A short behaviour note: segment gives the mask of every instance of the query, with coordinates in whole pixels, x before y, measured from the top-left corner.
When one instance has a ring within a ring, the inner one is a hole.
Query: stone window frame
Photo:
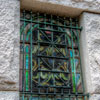
[[[72,16],[80,16],[80,26],[84,27],[81,33],[81,40],[80,38],[82,48],[81,53],[83,57],[82,58],[82,63],[84,63],[83,67],[84,79],[85,80],[84,82],[86,86],[86,92],[89,93],[90,93],[91,99],[89,100],[99,100],[100,98],[100,72],[99,63],[100,59],[99,46],[99,40],[100,40],[99,36],[100,30],[99,26],[100,20],[100,1],[98,0],[69,0],[66,2],[68,0],[55,0],[56,2],[52,2],[50,1],[55,1],[53,0],[1,0],[0,3],[1,4],[0,9],[1,9],[0,14],[0,54],[1,52],[0,59],[0,71],[0,79],[0,99],[13,100],[19,100],[19,62],[20,64],[19,58],[20,44],[19,46],[20,36],[19,37],[20,29],[20,8],[23,9],[27,9],[35,11],[48,12],[60,15]],[[49,2],[45,2],[45,1],[49,1]],[[47,7],[46,5],[47,3]],[[73,14],[72,12],[73,10]]]

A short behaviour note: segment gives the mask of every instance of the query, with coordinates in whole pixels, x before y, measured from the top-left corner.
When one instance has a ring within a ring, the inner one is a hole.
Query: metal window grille
[[[22,12],[21,13],[21,18],[20,47],[20,55],[21,62],[20,73],[20,100],[87,100],[88,96],[84,93],[84,88],[82,76],[81,62],[80,60],[79,39],[79,34],[81,30],[81,28],[78,24],[78,20],[75,18],[70,18],[62,17],[46,14],[37,13],[33,14],[33,13],[28,11],[24,11]]]

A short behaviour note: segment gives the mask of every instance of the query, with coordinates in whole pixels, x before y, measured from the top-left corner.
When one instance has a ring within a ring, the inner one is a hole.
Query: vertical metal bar
[[[46,95],[46,100],[48,100],[48,95]]]
[[[76,100],[78,100],[78,96],[76,96]]]
[[[45,22],[44,27],[45,29],[46,27],[46,14],[44,14],[44,24]],[[46,96],[46,100],[48,100],[48,94],[47,96],[48,92],[48,87],[46,93],[47,93]]]
[[[52,47],[52,56],[55,56],[53,55],[54,51],[54,43],[53,45],[54,39],[53,40],[54,36],[54,33],[52,31],[51,35]],[[53,79],[53,84],[55,87],[55,76],[53,72],[53,77],[54,81]],[[52,18],[53,16],[51,14],[51,29],[53,29],[52,22],[53,19]],[[52,59],[53,61],[53,71],[54,69],[54,61],[55,63],[54,59]],[[54,87],[54,91],[55,93],[55,89]]]
[[[46,100],[48,100],[48,94],[46,97]],[[47,88],[47,95],[48,93],[48,86]]]
[[[64,92],[62,87],[61,92],[61,100],[63,100],[64,96],[64,93],[62,92]]]
[[[22,100],[24,100],[24,94],[22,94]]]
[[[75,91],[73,92],[77,92],[76,89],[76,73],[75,63],[74,60],[75,62],[74,57],[74,53],[73,42],[73,38],[72,25],[72,19],[70,17],[70,21],[71,31],[70,29],[71,33],[71,37],[72,47],[72,58],[73,64],[72,73],[72,77],[74,77],[75,79],[74,81],[75,83],[74,82],[75,87]],[[74,71],[73,72],[73,70],[74,70]]]
[[[40,36],[39,30],[38,31],[38,56],[39,54],[40,47],[39,38],[39,34]],[[40,58],[38,58],[38,70],[40,70]],[[38,72],[39,76],[38,81],[38,85],[40,85],[40,72]],[[38,29],[39,29],[39,12],[38,14]],[[40,95],[40,86],[38,89]],[[40,100],[40,96],[39,94],[38,100]]]
[[[66,41],[68,40],[66,40],[67,36],[65,32],[65,46],[66,44],[65,49],[66,54],[65,57],[67,57],[67,45],[68,45]],[[64,27],[66,27],[66,26],[65,20],[64,22]],[[64,21],[65,19],[66,21],[65,17],[64,17]],[[64,30],[66,33],[65,29]]]
[[[40,100],[40,95],[38,95],[38,100]]]
[[[66,37],[67,39],[65,28],[64,29],[65,33],[65,49],[64,47],[66,55],[64,56],[67,57],[68,56],[67,51],[67,44],[66,40],[67,42]],[[65,27],[66,27],[66,23],[65,22],[66,18],[64,16],[64,27]],[[66,72],[68,71],[68,68],[66,64],[67,69]],[[66,62],[67,64],[67,61]]]
[[[25,55],[25,46],[24,48],[25,44],[25,33],[23,31],[23,69],[22,82],[22,90],[24,93],[24,76],[25,78],[24,74],[24,70],[25,66],[24,67],[25,63],[24,65]],[[25,20],[25,12],[25,11],[23,11],[23,14]],[[25,21],[24,22],[24,28],[25,26]]]
[[[29,98],[29,100],[32,100],[32,94]]]
[[[71,100],[71,97],[69,95],[69,100]]]
[[[76,80],[76,93],[77,95],[78,90],[77,89],[77,78]],[[78,100],[78,97],[76,96],[76,100]],[[75,23],[76,27],[77,27],[77,23]],[[76,79],[77,77],[77,72],[76,74]],[[80,42],[78,41],[77,41],[78,43]],[[77,28],[76,30],[77,33]],[[78,38],[78,37],[77,36],[77,38]]]
[[[54,100],[56,100],[56,95],[54,95]]]
[[[33,43],[32,36],[33,36],[32,29],[32,10],[31,12],[31,53],[30,51],[31,55],[31,93],[32,91],[32,73],[33,75],[32,70],[32,65],[33,67],[32,62],[32,48],[33,48],[32,44],[33,46],[32,41]]]

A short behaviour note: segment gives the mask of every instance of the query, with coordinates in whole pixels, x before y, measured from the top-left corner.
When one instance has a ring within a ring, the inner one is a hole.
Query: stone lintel
[[[35,12],[42,12],[49,13],[62,16],[75,17],[79,16],[81,13],[85,11],[85,12],[100,13],[100,0],[21,0],[21,9],[31,10]]]

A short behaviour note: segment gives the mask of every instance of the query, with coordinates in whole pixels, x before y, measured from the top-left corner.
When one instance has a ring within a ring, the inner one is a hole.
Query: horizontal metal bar
[[[51,86],[53,85],[46,86],[38,85],[38,87],[42,87],[43,89],[43,87],[47,88],[51,87],[52,88],[59,88],[68,89],[68,90],[72,88],[69,86]]]
[[[31,43],[34,45],[38,45],[39,42],[40,44],[40,46],[46,46],[51,45],[53,44],[50,42],[42,42],[39,41]],[[66,45],[67,44],[60,44],[54,43],[53,45],[56,45],[58,47],[59,46],[60,47],[67,48],[65,47]],[[68,49],[72,49],[72,48],[72,47],[67,45],[67,47]],[[73,48],[75,49],[78,49],[78,46],[74,46]],[[25,41],[25,44],[30,44],[30,42]],[[20,41],[21,45],[23,42],[24,41]]]
[[[73,29],[82,30],[82,27],[69,26],[63,26],[65,25],[62,26],[54,24],[53,24],[46,22],[41,22],[33,21],[25,19],[22,19],[21,17],[21,21],[27,22],[31,22],[29,23],[33,22],[31,23],[41,24],[54,26],[66,28]]]
[[[43,70],[39,69],[41,70],[36,70],[39,72],[49,72],[56,73],[60,73],[71,74],[70,72],[58,71],[47,70]],[[27,71],[25,70],[30,71],[32,70],[30,68],[28,69],[23,68],[25,69],[21,68],[20,68],[20,70],[24,70]],[[76,74],[82,74],[80,72],[76,72]],[[32,73],[36,72],[37,71],[32,71],[34,72]]]
[[[39,58],[37,57],[43,58],[54,59],[67,60],[71,59],[73,57],[68,56],[70,57],[64,58],[66,57],[61,57],[51,56],[47,56],[36,54],[38,55],[33,56],[33,58]],[[77,56],[74,56],[75,59],[81,59]],[[31,56],[27,57],[30,58],[30,57]],[[21,53],[23,53],[22,51]]]
[[[69,60],[71,58],[67,57],[68,58],[62,57],[50,56],[39,55],[38,53],[37,57],[47,58],[58,59],[62,59]]]
[[[54,32],[65,33],[67,33],[65,31],[61,31],[52,29],[40,28],[36,28],[39,30],[49,31]]]
[[[59,71],[55,70],[41,70],[41,69],[37,71],[42,72],[48,72],[57,73],[61,73],[70,74],[70,72]]]
[[[20,91],[21,94],[29,94],[34,95],[32,94],[37,95],[61,95],[61,93],[55,93],[57,94],[53,93],[41,93],[29,92],[22,92]],[[75,94],[77,93],[67,93],[69,94],[65,94],[65,96],[71,96],[69,97],[78,96],[76,97],[84,96],[88,96],[88,94],[79,93]]]
[[[39,55],[35,55],[35,57],[38,56],[36,57],[46,58],[59,59],[69,60],[71,58],[73,57],[65,57],[67,58],[63,57],[50,56]],[[74,58],[78,59],[80,58],[76,56]]]

